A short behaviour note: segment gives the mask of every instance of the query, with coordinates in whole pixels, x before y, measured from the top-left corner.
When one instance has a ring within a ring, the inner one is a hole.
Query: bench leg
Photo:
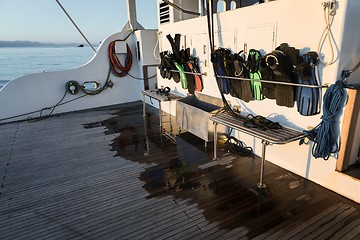
[[[217,123],[215,122],[213,122],[214,126],[214,155],[213,160],[217,160]]]
[[[158,100],[159,108],[158,107],[159,113],[160,127],[161,130],[160,130],[162,133],[162,115],[161,102],[162,101]]]
[[[145,118],[146,115],[145,110],[145,96],[143,93],[143,117]]]
[[[260,180],[258,184],[258,187],[261,188],[266,188],[266,186],[263,182],[264,172],[265,156],[266,152],[266,146],[270,143],[264,140],[262,140],[262,156],[261,163],[260,176]]]

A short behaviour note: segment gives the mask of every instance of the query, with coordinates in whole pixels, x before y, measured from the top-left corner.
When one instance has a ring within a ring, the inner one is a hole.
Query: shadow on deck
[[[212,145],[205,149],[203,141],[188,133],[184,133],[176,137],[176,144],[160,134],[159,117],[155,109],[147,108],[147,118],[142,118],[142,103],[136,102],[109,108],[66,114],[31,123],[24,122],[1,125],[0,150],[0,239],[229,239],[355,239],[360,237],[360,214],[358,205],[286,170],[266,162],[265,183],[270,187],[260,194],[256,186],[258,180],[260,160],[256,157],[244,157],[222,152],[223,157],[217,161],[212,160]]]

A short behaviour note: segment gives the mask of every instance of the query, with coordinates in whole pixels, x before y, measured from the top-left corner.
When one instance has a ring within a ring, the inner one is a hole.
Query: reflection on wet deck
[[[265,177],[268,188],[259,193],[257,186],[260,160],[256,157],[241,157],[222,151],[222,159],[212,161],[212,143],[205,150],[203,141],[188,133],[176,136],[176,144],[160,134],[158,111],[147,107],[147,118],[142,118],[142,104],[137,102],[106,109],[67,114],[32,123],[22,122],[0,126],[0,182],[0,239],[193,239],[328,239],[350,239],[360,237],[360,217],[359,206],[292,173],[267,162]]]

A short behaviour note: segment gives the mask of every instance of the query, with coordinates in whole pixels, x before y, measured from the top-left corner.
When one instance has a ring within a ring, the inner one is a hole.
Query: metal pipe
[[[207,76],[207,73],[206,72],[202,73],[196,73],[190,72],[182,71],[182,73],[194,75],[200,75],[201,76],[202,75]],[[180,71],[174,70],[169,70],[167,71],[174,72],[180,73]]]
[[[137,21],[136,0],[127,0],[126,3],[128,16],[128,20],[131,30],[136,30],[140,29],[140,27]]]
[[[72,22],[75,27],[85,40],[87,43],[92,49],[96,54],[97,52],[96,50],[88,40],[86,37],[79,28],[67,12],[58,0],[56,0],[56,1],[60,7],[67,16],[71,22]]]
[[[147,117],[146,116],[145,109],[146,102],[145,104],[145,94],[143,94],[143,118]]]
[[[261,164],[260,175],[260,179],[258,185],[259,188],[266,188],[266,186],[263,182],[264,172],[265,159],[266,151],[266,146],[270,143],[264,140],[262,140],[262,145],[263,143],[262,150],[262,155]]]
[[[216,76],[219,78],[226,78],[238,80],[249,81],[255,81],[267,83],[277,84],[281,85],[296,86],[302,87],[315,88],[327,88],[329,87],[328,84],[322,85],[311,85],[301,84],[285,82],[273,81],[269,80],[255,79],[242,78],[238,77],[224,76]]]
[[[214,126],[214,137],[213,135],[214,139],[214,155],[213,160],[217,160],[217,124],[218,124],[217,122],[213,122]]]

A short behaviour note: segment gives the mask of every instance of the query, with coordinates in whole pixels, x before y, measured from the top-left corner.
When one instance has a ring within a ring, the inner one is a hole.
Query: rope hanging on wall
[[[332,154],[337,154],[339,150],[339,146],[338,142],[340,134],[338,128],[338,120],[339,116],[346,101],[347,94],[341,81],[337,81],[327,89],[324,95],[323,100],[323,116],[321,117],[322,121],[314,128],[308,131],[304,131],[305,136],[314,143],[312,151],[312,155],[316,158],[322,158],[327,161]],[[304,142],[303,140],[299,143],[301,144]]]
[[[131,68],[133,59],[132,56],[132,54],[128,44],[126,42],[127,54],[125,60],[125,66],[122,65],[116,54],[115,47],[116,40],[109,44],[108,52],[109,52],[110,67],[111,71],[114,75],[118,77],[122,77],[126,76],[129,72]]]

